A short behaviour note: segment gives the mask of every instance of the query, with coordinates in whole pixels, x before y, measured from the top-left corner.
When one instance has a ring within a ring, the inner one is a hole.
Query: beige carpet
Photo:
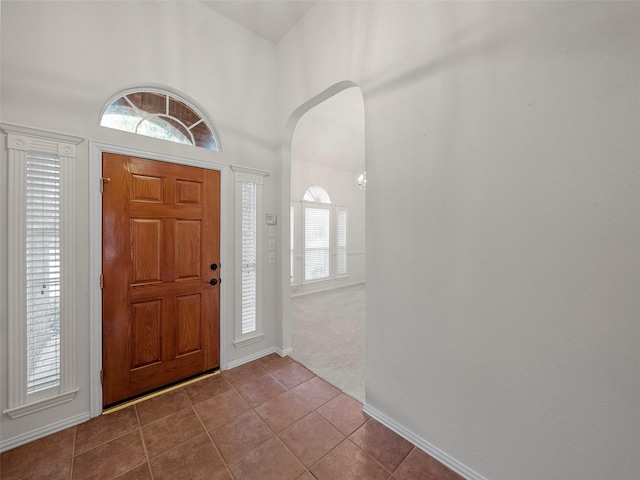
[[[292,298],[292,341],[293,351],[291,357],[322,378],[363,404],[365,395],[364,382],[365,331],[364,327],[365,317],[364,311],[365,293],[365,285],[356,285]]]

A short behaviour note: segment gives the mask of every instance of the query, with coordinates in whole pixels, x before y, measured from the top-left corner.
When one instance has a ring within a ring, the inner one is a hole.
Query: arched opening
[[[193,103],[182,96],[157,88],[144,87],[127,90],[118,94],[107,102],[100,115],[100,126],[106,127],[178,143],[186,144],[217,151],[221,151],[220,142],[211,122]]]
[[[291,283],[286,290],[289,295],[289,317],[283,314],[283,323],[290,322],[292,357],[323,378],[360,401],[364,400],[364,304],[365,282],[365,191],[357,180],[365,171],[364,144],[364,103],[360,88],[344,81],[341,88],[307,108],[298,118],[292,130],[290,149],[290,249],[289,254]]]

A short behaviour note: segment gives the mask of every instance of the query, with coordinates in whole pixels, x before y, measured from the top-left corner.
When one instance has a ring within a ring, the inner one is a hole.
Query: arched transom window
[[[185,100],[167,92],[153,89],[137,89],[123,94],[107,105],[102,114],[100,125],[107,127],[179,143],[197,146],[213,150],[220,150],[220,143],[210,123],[195,107]]]
[[[331,201],[329,196],[325,189],[319,186],[313,186],[308,188],[304,195],[303,200],[312,202],[325,203],[329,204]]]

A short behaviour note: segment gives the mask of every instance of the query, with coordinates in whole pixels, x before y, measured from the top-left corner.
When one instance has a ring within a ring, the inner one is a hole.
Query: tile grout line
[[[136,405],[132,405],[135,411],[138,424],[139,435],[141,439],[144,453],[145,455],[147,467],[151,480],[154,480],[154,476],[152,471],[149,457],[147,448],[142,429],[142,426],[138,410]],[[133,468],[138,468],[137,466]]]
[[[256,410],[257,407],[265,403],[266,401],[255,407],[252,408],[257,416],[266,424],[268,428],[270,428],[274,435],[287,452],[293,456],[299,464],[303,467],[304,471],[303,473],[308,473],[315,477],[298,457],[290,449],[275,430],[274,430]],[[299,398],[290,390],[295,387],[288,388],[271,375],[271,372],[267,371],[262,367],[264,371],[265,370],[268,375],[276,381],[276,382],[284,387],[286,391],[282,393],[290,392],[295,398]],[[309,412],[295,422],[294,423],[301,420],[309,415],[315,411],[313,410]],[[281,433],[294,424],[292,424],[282,429]],[[265,440],[261,445],[267,442]],[[272,398],[278,398],[277,397]]]
[[[228,471],[228,465],[209,433],[195,407],[195,405],[192,400],[186,392],[183,392],[189,403],[189,406],[155,420],[143,426],[146,427],[155,423],[163,420],[170,416],[188,409],[190,407],[203,428],[204,432],[213,444],[215,449],[219,454]],[[143,427],[140,422],[138,414],[138,417],[140,434],[142,438],[147,462],[151,476],[151,480],[154,480],[153,472],[151,468],[151,459],[148,454],[148,452],[142,431]],[[154,459],[161,457],[171,451],[191,441],[201,435],[203,434],[201,433],[193,437],[188,439],[155,456]],[[139,467],[141,465],[137,465],[134,469]],[[136,407],[136,415],[138,413]]]
[[[97,448],[105,445],[113,441],[123,437],[134,432],[136,428],[140,428],[138,423],[138,427],[133,428],[129,429],[114,437],[97,444],[93,446],[89,449],[82,452],[76,455],[75,450],[75,444],[74,447],[74,460],[78,456],[83,455]],[[75,427],[77,429],[77,427],[92,420],[103,417],[100,415],[93,418],[84,423],[80,424]],[[77,436],[77,430],[76,431],[76,438]]]
[[[400,467],[407,459],[412,452],[417,448],[413,443],[412,445],[411,443],[412,447],[393,470],[391,474],[392,477]]]
[[[412,447],[409,451],[395,467],[391,470],[387,469],[380,461],[371,454],[358,445],[351,437],[353,435],[362,428],[369,422],[375,422],[376,420],[371,417],[361,425],[352,432],[347,437],[353,444],[355,446],[361,450],[372,459],[385,471],[389,474],[387,478],[389,480],[393,476],[395,472],[413,450],[416,447],[411,443]]]
[[[73,480],[73,472],[75,464],[76,438],[77,440],[77,425],[72,428],[74,428],[73,441],[73,445],[71,458],[71,462],[69,476],[69,480]]]
[[[224,457],[218,446],[212,437],[209,431],[202,420],[197,410],[193,401],[189,395],[185,391],[184,393],[188,400],[191,408],[192,409],[205,432],[205,433],[209,439],[223,462],[224,468],[233,480],[235,477],[232,472],[228,463]],[[225,379],[223,380],[228,382],[232,388],[232,385]],[[214,398],[214,396],[209,398]]]
[[[315,476],[310,470],[347,440],[355,447],[360,450],[382,468],[387,474],[386,478],[388,480],[392,477],[394,472],[400,464],[391,472],[381,464],[378,460],[355,443],[350,437],[372,419],[368,419],[348,434],[344,434],[339,428],[317,411],[319,409],[333,400],[341,394],[344,394],[356,401],[362,406],[362,403],[337,387],[319,376],[296,360],[292,359],[291,360],[305,369],[314,375],[312,377],[297,384],[289,388],[284,385],[274,376],[271,371],[267,371],[267,374],[272,377],[275,381],[283,386],[297,398],[302,401],[302,399],[292,391],[296,387],[315,378],[322,380],[338,390],[340,393],[320,405],[302,417],[286,427],[279,433],[275,432],[271,426],[266,424],[274,433],[281,443],[305,469],[305,471],[315,478]],[[302,463],[298,457],[291,451],[279,435],[292,425],[312,414],[316,413],[321,419],[329,424],[345,437],[315,462],[308,467]],[[405,456],[400,463],[407,457]],[[259,365],[264,371],[264,368]],[[276,369],[275,372],[281,369]],[[255,413],[260,416],[258,412]],[[242,394],[238,392],[241,396]]]
[[[252,406],[245,398],[232,382],[224,378],[230,386],[249,406],[251,411],[270,429],[273,434],[273,436],[257,444],[250,452],[246,454],[234,463],[234,465],[242,462],[250,453],[263,445],[270,440],[274,436],[277,437],[277,433],[273,429],[263,418],[256,410],[256,407]],[[268,375],[270,375],[261,365],[256,365],[260,368]],[[220,426],[220,427],[227,424],[231,422],[231,419],[230,421]],[[231,472],[233,478],[236,478],[234,474]],[[230,464],[228,467],[229,471],[231,471]],[[254,379],[249,383],[252,383],[256,380]],[[297,457],[293,456],[298,460]],[[227,463],[225,459],[225,464]],[[286,387],[282,386],[286,389]]]
[[[371,457],[375,461],[385,470],[390,472],[390,476],[389,478],[390,480],[399,468],[407,459],[412,452],[418,448],[414,443],[408,442],[411,446],[411,447],[398,463],[392,470],[388,470],[385,466],[372,455],[365,451],[358,445],[352,440],[352,443],[362,450]],[[373,422],[379,423],[378,421],[371,417],[366,421],[359,427],[347,437],[349,438],[368,423]],[[383,425],[384,428],[388,428],[386,427]]]
[[[387,480],[391,479],[393,474],[400,464],[390,473],[378,460],[355,443],[350,437],[372,419],[370,417],[348,434],[346,434],[339,428],[321,414],[317,410],[321,408],[342,394],[347,396],[357,402],[362,408],[362,402],[341,390],[336,386],[321,377],[298,361],[293,359],[291,360],[306,369],[315,376],[289,389],[289,391],[307,381],[318,378],[335,388],[340,392],[338,394],[317,407],[310,413],[315,413],[344,436],[344,439],[332,448],[314,463],[307,468],[307,470],[314,478],[315,476],[310,470],[319,463],[347,440],[353,445],[374,461],[378,465],[387,473]],[[293,391],[294,396],[299,398]],[[407,457],[405,456],[400,463]]]
[[[349,435],[345,435],[339,428],[319,413],[317,410],[339,396],[340,394],[345,393],[341,391],[336,387],[320,377],[296,360],[290,359],[295,363],[301,366],[313,374],[312,377],[297,384],[289,388],[279,382],[277,378],[272,375],[272,372],[267,371],[268,375],[285,388],[287,392],[291,392],[298,400],[304,400],[295,394],[292,390],[302,384],[315,378],[319,378],[335,388],[340,392],[335,396],[315,408],[296,421],[286,427],[279,433],[275,432],[271,426],[266,422],[265,423],[273,432],[280,442],[285,448],[304,468],[306,473],[309,473],[312,477],[317,478],[310,470],[345,441],[349,439]],[[308,468],[287,445],[279,435],[296,423],[314,413],[324,421],[338,431],[344,438],[311,465]],[[262,418],[257,411],[256,414]],[[277,369],[273,372],[280,370],[281,369]],[[354,444],[358,449],[358,446]]]
[[[137,431],[141,440],[147,464],[149,465],[148,456],[146,450],[146,445],[145,443],[137,410],[132,404],[136,418],[137,426],[126,431],[114,437],[95,445],[89,449],[84,451],[77,455],[76,454],[76,442],[74,442],[74,451],[71,478],[73,480],[73,470],[75,467],[76,457],[87,454],[96,449],[104,446],[123,437],[131,434]],[[145,463],[143,462],[126,471],[121,473],[114,477],[110,477],[114,480],[123,475],[139,467]],[[77,439],[78,431],[76,425],[75,438]],[[94,417],[95,418],[99,418],[102,416]],[[152,475],[150,480],[153,480]]]
[[[319,463],[347,440],[356,448],[360,450],[382,468],[387,474],[387,480],[391,478],[398,467],[406,458],[409,455],[407,454],[394,470],[390,471],[384,466],[372,455],[363,449],[352,440],[351,436],[369,422],[373,420],[370,417],[348,434],[346,434],[336,425],[316,410],[318,410],[342,394],[346,395],[356,401],[362,406],[361,402],[355,399],[345,392],[338,389],[340,393],[317,407],[302,418],[304,418],[312,413],[316,413],[320,418],[339,432],[344,438],[337,444],[310,466],[306,467],[308,472],[315,477],[311,471],[311,469]],[[326,382],[326,381],[314,373],[314,377],[305,381],[312,380],[315,376]],[[306,382],[301,382],[301,383],[288,390],[290,390]],[[282,430],[283,431],[290,427],[291,425]],[[302,419],[298,419],[295,423]],[[295,393],[292,392],[296,397]],[[413,450],[412,448],[409,453]]]
[[[306,466],[301,461],[289,448],[286,444],[280,437],[278,433],[273,428],[255,409],[269,400],[266,400],[255,407],[249,403],[251,409],[255,415],[257,415],[266,426],[270,429],[273,434],[273,436],[257,445],[254,450],[260,447],[272,438],[275,437],[285,449],[288,453],[292,455],[295,460],[303,467],[304,471],[303,473],[309,473],[313,477],[315,477]],[[299,399],[299,397],[294,394],[291,389],[296,387],[288,388],[271,375],[271,372],[267,371],[265,368],[260,365],[256,365],[260,368],[270,377],[277,383],[285,388],[285,392],[279,395],[289,392],[291,392],[294,397]],[[238,391],[233,383],[227,380],[227,381],[236,392],[246,401],[247,401],[245,397]],[[305,414],[301,419],[295,420],[298,421],[316,411],[314,410]],[[249,454],[247,454],[235,463],[239,463],[245,459]],[[286,430],[290,425],[286,427],[281,431]],[[272,398],[277,398],[278,395]]]
[[[337,389],[339,393],[307,413],[302,417],[278,432],[255,410],[268,399],[258,405],[254,406],[250,404],[251,410],[263,421],[280,443],[304,469],[303,473],[307,473],[313,477],[318,478],[312,473],[311,469],[331,453],[339,446],[348,440],[357,448],[361,450],[377,464],[387,473],[387,480],[391,477],[393,473],[384,468],[377,460],[354,443],[349,437],[370,420],[366,421],[355,429],[349,435],[345,435],[339,428],[319,413],[318,414],[317,410],[345,392],[343,392],[333,385],[328,382],[327,383]],[[283,432],[296,423],[314,413],[329,425],[336,429],[344,438],[311,465],[308,468],[287,445],[280,436]],[[281,369],[269,371],[260,365],[256,365],[260,368],[277,383],[286,389],[281,395],[287,392],[291,392],[297,400],[304,400],[297,395],[292,390],[298,386],[315,378],[319,378],[324,381],[324,380],[295,360],[291,359],[291,361],[301,366],[313,374],[313,376],[289,388],[278,380],[272,373],[276,372]],[[231,381],[225,379],[236,392],[246,401],[247,400]],[[265,444],[269,440],[274,437],[271,437],[255,446],[254,450]],[[247,454],[235,463],[239,463],[246,458]],[[252,383],[256,380],[254,380],[246,383]]]
[[[350,438],[353,434],[368,422],[369,420],[366,421],[352,432],[348,435],[346,435],[336,426],[328,420],[314,410],[313,412],[318,414],[321,418],[334,428],[340,432],[344,437],[343,439],[309,467],[308,466],[308,470],[314,477],[316,476],[311,473],[311,469],[319,464],[323,459],[329,455],[341,445],[346,441],[348,441],[355,447],[360,450],[369,457],[381,467],[384,471],[388,473],[387,480],[389,480],[393,473],[389,473],[389,471],[378,462],[372,455],[365,451]]]

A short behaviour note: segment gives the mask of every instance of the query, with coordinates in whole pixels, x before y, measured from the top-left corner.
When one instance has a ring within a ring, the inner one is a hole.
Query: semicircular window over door
[[[189,102],[171,93],[156,89],[135,89],[122,94],[108,104],[102,112],[100,122],[101,126],[208,149],[217,151],[221,150],[218,138],[211,124],[199,110]]]

